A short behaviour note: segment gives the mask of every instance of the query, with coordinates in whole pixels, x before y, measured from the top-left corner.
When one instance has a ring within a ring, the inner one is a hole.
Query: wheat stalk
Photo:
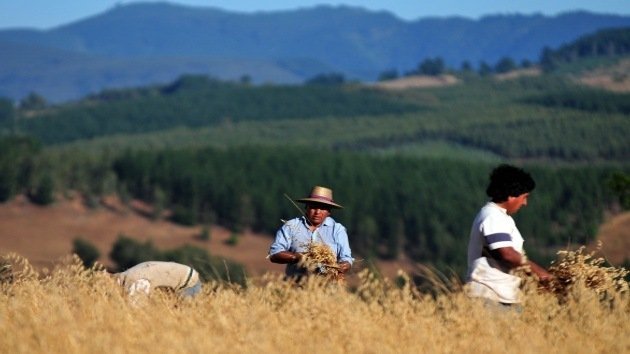
[[[320,242],[310,242],[306,247],[306,251],[302,256],[298,265],[308,270],[309,273],[322,275],[331,280],[343,280],[344,276],[340,269],[341,267],[338,265],[336,256],[327,244]]]
[[[596,252],[586,253],[586,249],[583,245],[575,251],[564,250],[557,252],[561,259],[557,262],[553,262],[548,271],[556,278],[546,287],[561,298],[566,297],[572,288],[580,284],[587,288],[592,290],[603,298],[608,294],[619,293],[628,293],[629,289],[628,282],[623,279],[629,274],[629,271],[623,268],[608,267],[604,266],[605,259],[600,257],[595,257]]]

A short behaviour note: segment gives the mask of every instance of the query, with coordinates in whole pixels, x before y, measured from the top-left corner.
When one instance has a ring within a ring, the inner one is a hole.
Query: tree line
[[[442,57],[429,57],[422,60],[418,63],[416,67],[401,73],[396,69],[390,69],[382,71],[378,76],[378,81],[392,80],[401,77],[408,77],[416,75],[438,76],[444,74],[467,75],[476,74],[483,77],[493,74],[501,74],[520,69],[526,69],[534,67],[535,63],[527,59],[518,62],[509,57],[502,57],[493,64],[485,61],[481,61],[475,66],[470,61],[466,60],[462,62],[460,68],[452,68],[447,66]]]
[[[570,43],[564,45],[554,50],[550,48],[544,48],[541,54],[540,64],[544,71],[552,71],[564,64],[574,62],[586,58],[609,58],[618,57],[630,54],[630,28],[613,28],[599,31],[593,34],[585,35]]]
[[[395,79],[402,76],[422,75],[437,76],[447,73],[462,74],[475,73],[480,76],[505,73],[518,69],[526,69],[539,65],[545,72],[551,72],[564,64],[574,62],[585,58],[618,57],[630,54],[630,28],[614,28],[599,31],[581,37],[571,42],[554,49],[548,47],[542,48],[537,62],[533,62],[527,59],[518,62],[512,58],[506,56],[499,59],[494,63],[489,63],[481,60],[476,66],[467,60],[463,61],[459,69],[447,67],[443,59],[439,56],[424,58],[418,63],[416,67],[401,74],[398,70],[394,69],[385,70],[379,74],[378,81]]]

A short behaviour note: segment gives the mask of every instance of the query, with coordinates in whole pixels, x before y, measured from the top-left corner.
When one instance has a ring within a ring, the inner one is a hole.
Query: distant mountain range
[[[229,12],[214,8],[189,7],[165,3],[139,3],[117,6],[101,14],[49,30],[13,29],[0,31],[0,96],[19,100],[31,92],[38,93],[51,102],[60,102],[79,98],[104,89],[146,85],[169,82],[184,74],[206,74],[220,79],[235,80],[246,78],[254,83],[297,83],[321,73],[340,73],[350,80],[373,81],[384,71],[394,69],[402,73],[413,70],[423,59],[441,57],[449,67],[459,68],[464,60],[475,66],[482,61],[491,64],[504,57],[537,61],[543,47],[554,48],[600,29],[630,26],[630,16],[623,16],[573,12],[551,17],[540,15],[494,15],[475,20],[458,17],[421,19],[414,21],[404,21],[387,12],[372,12],[361,8],[344,6],[320,6],[297,10],[246,14]]]

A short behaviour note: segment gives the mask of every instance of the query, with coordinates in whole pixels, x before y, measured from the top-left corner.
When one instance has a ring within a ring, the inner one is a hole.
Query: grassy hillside
[[[45,143],[52,144],[123,133],[139,133],[169,129],[182,126],[193,128],[218,126],[241,122],[269,122],[287,119],[313,119],[331,117],[344,121],[359,116],[381,116],[387,114],[399,114],[423,109],[419,103],[399,98],[389,94],[361,87],[332,85],[280,86],[251,86],[247,84],[227,83],[200,76],[186,76],[166,86],[135,90],[109,91],[72,105],[65,105],[34,113],[30,119],[18,119],[18,127],[22,132],[33,135]]]
[[[407,154],[427,156],[427,148],[441,147],[436,156],[462,157],[579,163],[625,163],[630,155],[628,105],[630,94],[588,89],[555,74],[510,80],[476,79],[449,87],[390,91],[353,86],[313,87],[254,87],[192,80],[188,89],[168,89],[178,86],[180,81],[161,89],[110,92],[75,106],[65,106],[35,114],[34,118],[20,120],[20,131],[33,134],[45,142],[56,143],[59,148],[89,150],[135,148],[224,147],[250,145],[306,145],[328,149],[364,152],[403,151]]]

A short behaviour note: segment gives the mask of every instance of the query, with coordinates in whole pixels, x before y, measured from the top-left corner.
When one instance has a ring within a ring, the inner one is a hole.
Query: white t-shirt
[[[523,245],[524,241],[512,218],[505,209],[489,201],[476,216],[471,228],[468,253],[467,291],[470,296],[487,298],[502,303],[520,303],[520,278],[513,275],[496,260],[488,256],[488,251],[506,247],[511,247],[519,253],[523,255]]]

